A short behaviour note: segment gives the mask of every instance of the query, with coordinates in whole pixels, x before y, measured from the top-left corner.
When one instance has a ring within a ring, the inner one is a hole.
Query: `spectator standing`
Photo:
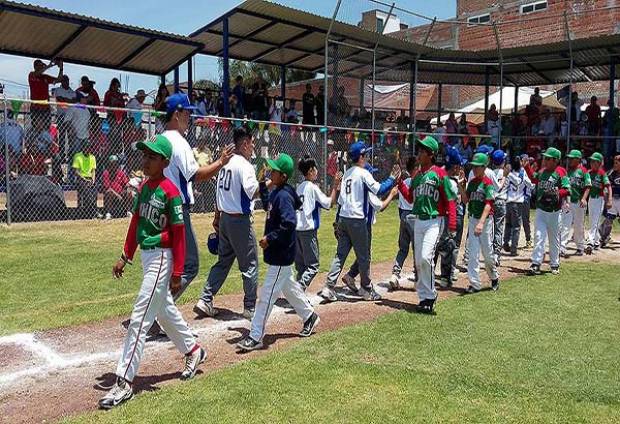
[[[245,113],[245,100],[246,92],[245,88],[243,84],[243,77],[240,75],[236,77],[236,84],[231,93],[237,98],[236,110],[234,111],[236,117],[243,117]]]
[[[599,135],[600,128],[601,114],[601,109],[597,102],[597,97],[592,95],[590,103],[586,108],[585,113],[588,118],[588,135],[597,136]]]
[[[88,76],[81,76],[81,87],[76,91],[82,91],[80,92],[85,93],[88,98],[87,104],[91,106],[100,106],[101,104],[100,98],[97,91],[95,90],[94,86],[96,83],[95,81],[91,81]],[[96,114],[93,109],[91,115]]]
[[[74,155],[73,160],[72,167],[75,171],[76,175],[76,186],[78,201],[78,208],[82,218],[92,219],[97,216],[96,207],[97,209],[97,191],[95,185],[97,162],[95,157],[91,151],[91,146],[87,143],[82,146],[80,151]]]
[[[165,115],[167,110],[166,107],[166,100],[170,95],[170,94],[165,84],[160,84],[155,100],[153,104],[153,109],[158,112],[161,112],[161,114],[156,121],[156,132],[159,133],[163,132],[165,127]]]
[[[541,95],[540,94],[540,90],[537,86],[534,90],[534,92],[530,97],[529,105],[536,108],[540,109],[542,106],[543,99]]]
[[[551,144],[554,140],[557,133],[556,126],[557,128],[557,123],[554,115],[550,113],[549,109],[544,109],[543,116],[540,124],[539,133],[543,135],[547,138],[548,143]]]
[[[312,92],[312,85],[308,83],[306,86],[306,92],[302,95],[303,113],[303,119],[302,123],[305,125],[313,125],[316,123],[315,114],[314,110],[316,101],[314,94]]]
[[[129,195],[126,189],[129,180],[126,174],[119,165],[119,158],[115,155],[111,155],[108,160],[108,167],[103,171],[102,176],[103,195],[105,215],[107,221],[113,217],[124,217],[130,206],[129,199]]]
[[[84,145],[88,144],[89,140],[89,122],[91,117],[91,113],[86,107],[90,100],[90,96],[83,92],[79,91],[76,94],[77,105],[68,109],[64,117],[66,122],[71,125],[73,133],[75,137],[70,150],[70,157],[73,157],[77,152],[81,150]]]
[[[29,73],[28,80],[30,91],[30,98],[33,102],[30,106],[30,116],[34,126],[49,131],[51,123],[51,116],[50,107],[48,103],[49,99],[49,85],[57,83],[61,81],[61,77],[63,73],[63,63],[61,60],[51,61],[46,66],[42,60],[36,59],[33,64],[34,70]],[[44,73],[45,71],[57,65],[59,69],[58,77],[53,77]]]
[[[582,113],[581,109],[583,102],[579,99],[578,92],[574,91],[571,96],[571,132],[575,132],[578,127],[578,123],[580,122]]]
[[[448,118],[445,124],[446,133],[451,134],[456,134],[458,131],[458,127],[459,125],[457,121],[454,113],[450,113]],[[449,140],[450,145],[455,145],[458,141],[458,137],[451,136],[450,135]]]
[[[54,90],[54,95],[57,103],[65,103],[68,105],[57,105],[56,112],[56,121],[58,133],[57,138],[60,151],[60,155],[63,162],[67,161],[71,154],[72,144],[72,129],[70,123],[64,119],[72,104],[76,103],[77,99],[77,94],[70,86],[70,81],[68,75],[63,75],[61,78],[61,86],[55,89]]]
[[[318,92],[315,98],[315,105],[317,113],[316,120],[317,125],[326,125],[325,112],[325,108],[324,101],[325,103],[324,86],[320,85],[318,89]]]
[[[107,119],[110,129],[108,135],[108,137],[111,153],[120,153],[123,151],[122,138],[122,129],[121,125],[126,112],[120,110],[108,111]],[[112,108],[125,108],[125,103],[124,94],[120,91],[121,86],[120,82],[117,78],[113,78],[110,83],[109,90],[105,93],[104,100],[104,106]]]
[[[146,98],[146,94],[144,89],[139,89],[134,97],[127,102],[126,108],[128,109],[135,110],[139,111],[144,109],[144,102]]]

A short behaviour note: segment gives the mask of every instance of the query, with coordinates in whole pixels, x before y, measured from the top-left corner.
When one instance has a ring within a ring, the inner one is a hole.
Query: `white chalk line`
[[[0,345],[18,345],[45,361],[44,365],[31,366],[14,372],[0,374],[0,387],[7,387],[25,378],[32,377],[40,379],[67,369],[77,368],[89,364],[111,361],[117,359],[122,353],[122,349],[86,354],[75,353],[64,357],[37,339],[33,333],[21,333],[0,337]],[[200,336],[215,337],[227,332],[231,326],[248,326],[249,321],[245,319],[238,319],[229,321],[223,321],[202,327],[193,326],[192,330]],[[153,352],[166,348],[169,343],[146,343],[145,351]],[[272,317],[283,317],[288,309],[274,305],[272,312]],[[310,303],[315,307],[324,300],[317,295],[309,295]],[[380,283],[375,286],[375,290],[380,294],[384,294],[389,290]],[[345,299],[360,299],[340,292],[338,296]]]

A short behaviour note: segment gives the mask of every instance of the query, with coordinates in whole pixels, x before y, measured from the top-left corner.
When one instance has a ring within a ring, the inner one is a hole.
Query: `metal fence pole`
[[[496,23],[493,21],[493,28],[496,40],[499,61],[500,69],[500,94],[499,109],[498,113],[499,117],[499,126],[498,149],[501,149],[502,123],[502,118],[503,96],[503,56],[502,52],[500,39],[499,34]]]
[[[323,177],[324,191],[327,191],[327,161],[328,157],[327,150],[328,134],[327,129],[328,121],[327,123],[328,115],[328,86],[329,64],[329,38],[340,8],[342,0],[338,0],[325,38],[324,56],[325,54],[324,63],[324,86],[323,123],[325,127],[323,134],[323,160],[324,158],[322,175]]]
[[[10,186],[10,156],[9,152],[8,141],[6,138],[6,131],[4,131],[4,140],[3,140],[5,148],[5,182],[6,204],[6,221],[7,225],[11,225],[11,209]],[[6,98],[6,94],[3,94],[3,123],[5,127],[7,122],[8,116],[8,103]]]
[[[569,85],[569,89],[567,105],[567,140],[567,152],[569,152],[571,147],[571,143],[572,111],[573,76],[574,62],[572,48],[572,43],[568,21],[567,14],[565,10],[564,15],[564,22],[566,37],[568,43],[570,58]]]

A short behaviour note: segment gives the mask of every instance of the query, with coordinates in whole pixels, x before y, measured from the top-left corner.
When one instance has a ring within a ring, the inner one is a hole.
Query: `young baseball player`
[[[257,294],[258,274],[258,257],[255,234],[251,221],[254,197],[258,194],[259,185],[253,166],[249,161],[254,151],[254,142],[250,134],[243,128],[236,128],[233,133],[235,148],[234,155],[218,174],[216,193],[216,213],[213,226],[219,238],[217,263],[211,268],[200,299],[193,310],[199,315],[214,316],[218,313],[213,306],[213,299],[224,283],[235,259],[237,259],[243,281],[244,293],[243,317],[250,320],[254,314]]]
[[[297,210],[297,233],[295,265],[297,280],[305,290],[309,287],[319,270],[319,246],[317,233],[320,225],[320,209],[329,209],[336,203],[342,177],[341,172],[335,175],[330,197],[326,196],[315,183],[318,176],[318,169],[315,159],[308,157],[303,157],[298,164],[298,168],[304,177],[304,181],[297,186],[296,192],[302,203],[302,207]]]
[[[534,187],[522,165],[521,157],[515,156],[511,162],[511,169],[507,177],[507,188],[506,217],[503,246],[504,250],[514,257],[518,255],[517,249],[520,235],[520,231],[523,221],[523,210],[526,206],[527,200],[528,212],[528,221],[529,219],[529,199],[525,194]]]
[[[398,290],[400,287],[400,277],[404,263],[409,254],[410,247],[412,247],[413,237],[414,218],[412,214],[413,204],[407,201],[399,190],[399,214],[400,220],[398,244],[399,248],[394,263],[389,283],[391,290]],[[402,182],[408,187],[411,185],[411,178],[416,174],[418,167],[416,157],[411,157],[407,160],[406,169],[410,176]]]
[[[159,135],[151,142],[141,142],[136,145],[143,153],[143,170],[148,179],[142,185],[135,203],[132,217],[122,255],[113,268],[113,275],[117,278],[122,277],[126,264],[130,263],[139,244],[142,252],[141,256],[144,274],[142,285],[132,313],[122,353],[116,369],[117,380],[114,386],[99,402],[101,408],[110,409],[133,397],[132,385],[140,364],[146,339],[147,332],[156,318],[177,349],[185,355],[185,366],[180,378],[184,380],[193,378],[199,365],[204,362],[207,353],[199,345],[181,315],[174,302],[172,293],[180,290],[185,258],[185,228],[183,222],[183,201],[179,192],[171,181],[164,177],[163,170],[168,165],[172,152],[172,146],[165,136]]]
[[[610,181],[612,197],[612,207],[607,209],[605,213],[605,217],[600,229],[601,241],[601,247],[610,242],[610,239],[613,222],[616,219],[620,219],[620,155],[614,156],[613,168],[608,177]]]
[[[570,183],[564,168],[560,167],[561,153],[558,149],[550,147],[543,154],[544,159],[542,169],[534,175],[536,203],[535,234],[535,243],[529,271],[529,275],[539,275],[545,252],[545,244],[547,237],[549,240],[549,251],[551,271],[554,274],[559,274],[560,256],[560,212],[563,199],[569,195]]]
[[[265,262],[269,265],[254,316],[251,323],[250,335],[236,345],[241,351],[249,351],[262,348],[265,328],[274,304],[281,292],[295,310],[304,324],[299,336],[306,337],[311,335],[320,321],[319,317],[315,312],[298,281],[293,276],[293,265],[295,257],[296,233],[297,218],[296,211],[302,206],[302,202],[294,190],[288,183],[289,176],[294,173],[294,165],[293,160],[289,155],[281,154],[274,160],[268,160],[268,165],[272,170],[271,181],[274,188],[267,198],[266,185],[261,184],[261,193],[267,214],[264,237],[260,240],[259,245],[263,249]]]
[[[318,294],[326,301],[333,302],[338,300],[334,288],[350,250],[354,250],[359,265],[361,285],[359,291],[355,285],[347,286],[352,291],[361,295],[364,300],[371,301],[381,300],[381,296],[373,288],[370,277],[369,243],[367,223],[367,199],[369,192],[379,195],[384,194],[393,187],[395,182],[400,176],[400,169],[399,165],[394,165],[391,176],[381,183],[377,182],[365,168],[366,162],[366,156],[372,149],[360,141],[352,144],[349,150],[349,157],[353,165],[348,169],[343,177],[338,201],[339,205],[339,211],[336,230],[338,237],[337,251],[333,261],[324,287]]]
[[[562,220],[561,249],[560,254],[564,256],[567,251],[567,245],[569,240],[571,227],[573,228],[573,238],[577,247],[576,256],[582,256],[584,253],[585,216],[589,193],[592,185],[590,175],[586,169],[581,165],[582,155],[581,151],[577,150],[571,150],[567,156],[569,158],[567,174],[570,182],[570,189],[569,204],[562,215]]]
[[[372,193],[368,193],[368,201],[366,206],[367,210],[367,215],[368,247],[369,247],[368,254],[369,260],[371,260],[372,250],[372,226],[376,223],[377,219],[376,216],[378,212],[383,212],[390,204],[393,199],[398,193],[398,188],[394,187],[383,201]],[[343,278],[343,281],[347,287],[356,287],[355,283],[355,279],[359,274],[359,264],[357,258]],[[371,174],[374,174],[377,170],[367,163],[365,167]],[[357,293],[357,289],[352,292]]]
[[[588,244],[586,248],[586,253],[591,254],[593,250],[598,250],[600,246],[600,239],[599,226],[604,208],[611,209],[612,203],[612,196],[609,179],[602,167],[603,157],[602,153],[594,152],[590,158],[590,175],[592,186],[590,191],[588,204],[590,227],[588,235]]]
[[[432,313],[438,295],[435,288],[434,265],[434,255],[444,221],[443,217],[447,217],[447,223],[450,234],[450,238],[454,239],[456,231],[456,207],[455,202],[456,194],[452,192],[450,181],[445,171],[434,164],[434,159],[439,149],[439,143],[433,138],[428,136],[419,142],[419,149],[418,160],[420,167],[420,171],[414,178],[408,190],[401,182],[399,188],[410,202],[414,204],[413,213],[416,217],[414,232],[414,246],[415,262],[417,278],[416,289],[419,298],[418,311],[424,313]]]
[[[494,233],[493,229],[494,225],[493,216],[495,183],[483,174],[488,163],[488,157],[482,153],[475,154],[471,163],[474,173],[474,178],[467,185],[463,201],[468,204],[469,224],[469,237],[467,241],[469,248],[470,257],[468,263],[468,272],[469,284],[465,293],[475,293],[480,291],[481,285],[479,271],[479,257],[482,252],[487,273],[491,281],[491,286],[494,291],[499,290],[499,275],[497,270],[493,247]]]
[[[493,252],[496,266],[500,266],[501,254],[501,250],[503,245],[506,213],[507,188],[506,177],[508,173],[505,166],[506,154],[501,150],[496,150],[492,153],[491,158],[493,165],[494,178],[492,180],[494,185],[494,189],[493,218],[494,225],[493,246]]]

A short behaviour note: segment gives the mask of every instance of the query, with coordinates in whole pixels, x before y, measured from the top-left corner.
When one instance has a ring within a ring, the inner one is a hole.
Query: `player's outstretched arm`
[[[225,147],[219,159],[208,165],[198,168],[194,176],[194,181],[206,181],[210,179],[216,175],[222,167],[226,165],[229,162],[233,155],[234,149],[234,145],[231,144]]]

